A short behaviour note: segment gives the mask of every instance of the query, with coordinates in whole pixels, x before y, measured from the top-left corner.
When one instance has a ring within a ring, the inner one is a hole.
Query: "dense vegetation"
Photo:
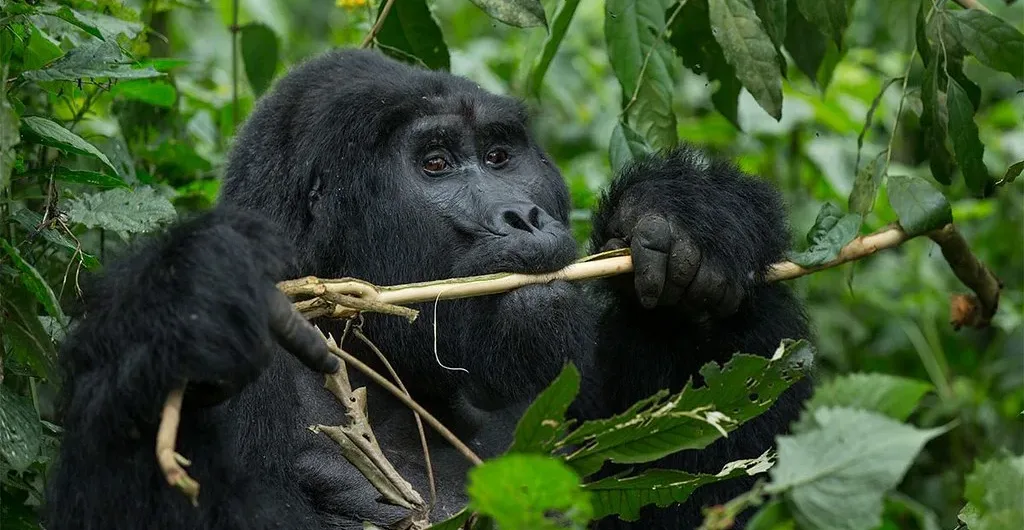
[[[666,431],[656,406],[674,398],[669,446],[701,447],[762,410],[792,378],[786,371],[807,353],[804,344],[789,344],[774,361],[739,356],[721,371],[707,367],[706,386],[641,404],[627,413],[644,426],[622,430],[615,422],[586,424],[575,430],[559,422],[579,380],[569,367],[523,418],[512,453],[476,468],[470,475],[471,510],[504,528],[574,528],[609,512],[632,519],[640,505],[683,500],[698,485],[745,472],[765,473],[755,492],[709,512],[708,528],[728,528],[730,516],[744,506],[760,506],[755,528],[1024,528],[1024,267],[1024,195],[1016,178],[1024,167],[1024,4],[1008,0],[429,0],[212,0],[0,0],[0,485],[0,526],[36,529],[46,471],[62,435],[54,396],[61,383],[56,354],[86,271],[97,269],[134,238],[214,203],[232,135],[257,98],[291,65],[329,47],[372,45],[404,60],[465,75],[490,90],[517,95],[535,108],[535,130],[571,184],[576,232],[585,241],[590,207],[614,168],[640,152],[690,142],[737,161],[744,169],[780,186],[789,201],[798,264],[826,263],[849,240],[898,221],[912,236],[954,222],[976,255],[1003,283],[999,309],[988,327],[953,329],[949,295],[965,291],[934,243],[923,237],[884,253],[794,281],[814,320],[818,391],[792,435],[780,438],[776,455],[763,455],[716,477],[655,471],[636,478],[585,479],[603,461],[642,462],[661,456],[629,445]],[[578,443],[584,451],[553,458],[550,451]]]

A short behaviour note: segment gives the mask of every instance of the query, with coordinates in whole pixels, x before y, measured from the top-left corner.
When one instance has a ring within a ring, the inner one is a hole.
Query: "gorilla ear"
[[[312,184],[309,189],[307,206],[310,212],[312,212],[314,207],[322,196],[322,180],[318,175],[314,175]]]

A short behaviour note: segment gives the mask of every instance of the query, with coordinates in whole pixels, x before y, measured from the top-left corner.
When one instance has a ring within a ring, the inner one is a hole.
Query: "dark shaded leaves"
[[[954,150],[957,162],[964,176],[966,184],[975,195],[984,196],[991,192],[993,184],[989,173],[983,162],[984,147],[980,141],[978,129],[974,121],[974,107],[964,89],[953,79],[949,79],[947,86],[947,109],[949,120],[949,134]]]
[[[11,390],[0,386],[0,453],[16,471],[24,471],[35,461],[40,449],[42,438],[42,430],[38,416],[32,403],[28,398],[16,395]]]
[[[857,236],[862,220],[861,215],[854,213],[844,215],[840,209],[831,203],[826,203],[821,208],[814,224],[807,235],[808,248],[802,252],[789,254],[788,258],[795,263],[804,267],[811,267],[821,265],[837,257],[842,248]]]
[[[953,221],[951,207],[945,196],[927,181],[919,177],[903,175],[889,175],[888,180],[888,197],[891,205],[898,215],[900,224],[906,233],[912,236],[918,235],[941,227]]]
[[[620,121],[613,130],[609,146],[609,154],[610,164],[613,171],[619,171],[629,163],[635,159],[651,152],[652,151],[643,138],[628,125]]]
[[[512,26],[523,28],[547,25],[544,9],[539,0],[470,0],[476,5],[486,12],[492,18]]]
[[[777,119],[781,119],[782,107],[782,84],[777,51],[757,16],[750,0],[709,0],[709,15],[712,32],[720,46],[726,59],[734,68],[737,77],[763,109],[770,115]]]
[[[278,37],[271,28],[261,23],[250,23],[242,27],[240,31],[240,46],[246,74],[253,92],[257,97],[263,94],[270,86],[277,68],[279,51]]]
[[[831,37],[836,46],[841,49],[844,34],[849,23],[849,17],[847,0],[796,0],[797,6],[804,18],[820,31]]]
[[[709,18],[707,0],[691,0],[685,4],[679,14],[675,19],[671,31],[670,42],[681,57],[684,65],[695,73],[705,75],[709,81],[718,83],[718,87],[712,95],[712,101],[716,109],[738,129],[738,98],[742,89],[742,85],[736,76],[734,68],[727,61],[720,46],[712,34]]]
[[[960,45],[967,49],[982,63],[994,69],[1009,73],[1019,80],[1024,80],[1024,35],[1014,27],[993,14],[977,9],[966,9],[947,12],[951,32],[957,39]]]
[[[387,54],[402,61],[419,63],[429,68],[439,70],[448,70],[450,66],[450,56],[441,31],[432,13],[424,0],[402,0],[395,2],[376,37],[376,41]],[[384,7],[383,1],[380,10]]]

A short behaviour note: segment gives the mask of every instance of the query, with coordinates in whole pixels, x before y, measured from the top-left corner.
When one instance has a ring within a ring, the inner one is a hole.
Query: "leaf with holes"
[[[112,42],[90,42],[72,49],[59,59],[42,69],[27,71],[22,74],[23,78],[34,81],[71,81],[90,78],[130,79],[156,77],[164,75],[150,67],[137,68],[133,66],[131,61],[124,56],[116,44]]]
[[[28,398],[17,395],[9,388],[0,386],[0,453],[16,471],[24,471],[35,461],[40,449],[42,438],[42,430],[38,415],[32,403]]]
[[[395,3],[385,19],[377,36],[376,40],[384,52],[402,61],[418,63],[435,70],[448,70],[450,66],[450,56],[441,31],[425,0],[404,0]],[[386,4],[381,2],[378,17]]]
[[[915,380],[881,373],[853,373],[838,377],[817,386],[812,397],[805,406],[809,410],[830,407],[844,407],[877,412],[900,421],[906,420],[916,408],[922,397],[933,388],[930,384]]]
[[[926,442],[945,432],[948,428],[921,430],[880,414],[862,410],[838,407],[818,409],[810,412],[806,422],[811,428],[798,434],[778,437],[777,462],[771,470],[770,492],[783,494],[802,528],[827,528],[837,530],[866,530],[878,527],[881,522],[884,495],[898,484],[915,457]]]
[[[982,63],[994,69],[1009,73],[1019,80],[1024,80],[1024,34],[1011,25],[993,14],[977,9],[966,9],[954,11],[942,11],[949,19],[950,30],[957,39],[960,45],[967,49]]]
[[[758,103],[767,113],[778,120],[782,113],[782,79],[778,61],[778,53],[772,41],[761,24],[750,0],[710,0],[709,7],[710,22],[715,39],[721,47],[725,58],[734,68],[737,77]]]
[[[512,26],[523,28],[542,26],[546,26],[547,22],[543,6],[539,0],[470,0],[491,17],[499,21]]]
[[[83,196],[69,201],[67,211],[72,221],[82,224],[89,228],[100,228],[114,231],[127,240],[127,234],[149,232],[167,224],[175,219],[176,213],[172,204],[165,198],[156,194],[152,188],[144,187],[133,191],[121,188]]]
[[[920,177],[903,175],[891,175],[888,179],[888,195],[890,204],[897,213],[900,225],[908,235],[915,236],[944,226],[952,221],[952,212],[950,204],[944,195],[927,181]]]
[[[588,476],[602,467],[605,462],[632,463],[649,462],[684,449],[701,449],[751,419],[768,410],[781,394],[802,378],[811,365],[813,355],[811,347],[804,341],[784,341],[771,359],[738,353],[722,366],[712,362],[705,365],[700,372],[706,385],[696,388],[691,381],[677,394],[660,393],[637,404],[624,413],[606,419],[586,422],[559,443],[564,447],[577,447],[567,458],[567,462],[583,476]]]
[[[863,219],[861,215],[856,213],[844,215],[840,209],[831,203],[826,203],[821,208],[814,224],[807,235],[808,248],[801,252],[790,253],[789,260],[803,267],[812,267],[821,265],[837,257],[844,246],[854,239],[858,234]]]
[[[515,432],[512,446],[508,449],[508,453],[549,453],[558,434],[566,429],[565,414],[580,389],[580,373],[571,363],[566,365],[553,382],[532,402],[518,422]]]
[[[270,86],[276,72],[278,63],[279,46],[277,36],[271,28],[262,23],[251,23],[242,27],[240,31],[240,46],[246,74],[253,92],[257,97],[263,94]]]
[[[949,118],[949,133],[956,159],[968,187],[975,195],[986,196],[991,192],[993,183],[987,168],[983,161],[984,147],[980,140],[978,128],[974,121],[974,107],[971,102],[968,95],[955,79],[950,78],[947,85],[947,110]]]
[[[566,527],[564,522],[581,527],[591,520],[592,508],[587,493],[581,489],[579,478],[569,466],[555,457],[530,454],[507,454],[485,462],[469,471],[467,488],[470,509],[493,519],[499,527],[514,529],[554,530]]]
[[[35,116],[30,116],[21,118],[21,133],[26,141],[56,148],[66,152],[88,156],[96,158],[116,173],[116,170],[105,154],[88,142],[62,126],[46,118]]]
[[[584,485],[584,489],[591,493],[595,520],[612,514],[625,521],[637,521],[642,507],[654,505],[662,508],[685,502],[698,487],[740,477],[753,475],[765,472],[771,467],[772,463],[767,453],[758,458],[731,462],[716,474],[695,474],[677,470],[653,469],[634,475],[622,477],[615,476],[606,478]]]

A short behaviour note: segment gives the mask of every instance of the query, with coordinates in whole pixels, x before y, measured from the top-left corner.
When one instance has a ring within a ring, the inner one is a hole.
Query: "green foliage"
[[[552,530],[563,528],[583,529],[592,516],[592,509],[588,494],[580,488],[580,479],[572,469],[560,460],[541,455],[509,454],[489,461],[471,470],[467,489],[470,499],[470,507],[481,515],[490,518],[501,528]]]
[[[509,25],[524,28],[538,26],[546,26],[547,22],[543,6],[539,0],[470,0],[493,18]]]
[[[967,505],[960,511],[959,518],[969,530],[1009,530],[1024,527],[1024,505],[1021,501],[1021,496],[1024,489],[1024,457],[1019,456],[994,459],[978,463],[967,479],[965,494]]]
[[[789,259],[800,266],[811,267],[823,264],[837,257],[841,249],[856,237],[862,222],[862,216],[858,214],[843,214],[833,203],[826,203],[822,207],[813,226],[806,236],[808,248],[802,252],[789,254]]]
[[[152,188],[145,187],[131,191],[119,188],[82,196],[69,202],[67,207],[69,216],[72,220],[89,228],[100,228],[116,232],[126,239],[129,233],[142,233],[152,231],[174,220],[176,213],[172,204],[165,198],[156,194]]]
[[[27,141],[57,148],[68,153],[80,154],[96,158],[113,171],[117,171],[105,154],[88,142],[51,120],[42,117],[28,116],[21,119],[21,133]]]
[[[440,29],[425,0],[400,0],[395,2],[376,37],[376,41],[386,53],[400,60],[421,64],[427,68],[445,70],[450,66],[449,52]],[[381,2],[381,11],[385,5]]]
[[[60,58],[41,69],[26,71],[22,75],[25,79],[38,82],[53,81],[72,81],[82,79],[110,78],[115,79],[127,79],[157,77],[162,74],[149,67],[136,68],[132,66],[115,43],[108,42],[88,43],[73,49]]]
[[[242,27],[240,31],[240,47],[245,66],[246,75],[256,96],[262,95],[269,87],[273,79],[279,61],[278,54],[278,38],[271,28],[263,24],[257,23],[251,23]]]
[[[532,402],[518,422],[512,446],[507,450],[511,453],[522,452],[535,452],[546,453],[552,450],[557,437],[564,436],[565,413],[580,390],[580,374],[573,364],[568,364],[554,381]]]
[[[751,0],[709,0],[709,17],[713,32],[726,60],[735,70],[737,77],[766,112],[777,119],[782,117],[782,90],[781,81],[782,75],[778,67],[775,45],[758,18]]]
[[[952,221],[952,210],[945,196],[927,181],[919,177],[900,175],[891,175],[888,181],[888,193],[890,204],[897,214],[900,224],[906,233],[910,235],[918,235],[942,227]]]
[[[42,433],[41,425],[31,400],[14,394],[0,386],[0,454],[12,468],[18,471],[25,471],[35,460],[40,448]]]
[[[876,412],[900,421],[905,421],[917,407],[922,397],[933,388],[929,384],[892,375],[877,373],[870,374],[853,373],[822,384],[816,388],[813,398],[808,402],[807,407],[812,410],[828,407],[843,407]]]

